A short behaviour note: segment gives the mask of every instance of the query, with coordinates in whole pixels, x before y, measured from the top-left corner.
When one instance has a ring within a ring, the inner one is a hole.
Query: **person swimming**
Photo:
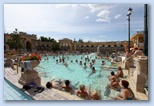
[[[94,66],[92,69],[92,71],[89,75],[90,78],[90,75],[94,74],[96,71]]]
[[[80,65],[82,65],[82,61],[80,61]]]
[[[87,68],[86,64],[85,62],[83,68]]]

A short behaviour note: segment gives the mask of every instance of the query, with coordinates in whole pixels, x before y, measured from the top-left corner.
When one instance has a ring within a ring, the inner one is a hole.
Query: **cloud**
[[[80,5],[78,4],[73,4],[70,6],[74,7],[78,7]]]
[[[115,6],[116,5],[110,4],[80,4],[80,6],[82,6],[90,8],[90,12],[94,12],[102,10],[105,10],[103,9],[107,10]]]
[[[86,16],[85,19],[89,19],[89,16]]]
[[[144,29],[142,28],[135,28],[137,29],[133,29],[133,31],[144,31]]]
[[[56,8],[67,7],[72,5],[70,4],[58,4],[57,3]]]
[[[111,22],[109,20],[98,18],[100,19],[96,19],[96,22]]]
[[[122,16],[121,15],[121,14],[119,14],[113,17],[116,19],[117,19]]]
[[[46,21],[42,21],[42,24],[46,24]]]
[[[105,40],[102,40],[95,38],[86,37],[82,39],[84,40],[82,41],[86,42],[90,41],[95,42],[103,42]]]
[[[97,14],[97,17],[100,17],[95,21],[100,22],[110,22],[111,18],[109,18],[110,11],[108,10],[103,10]]]
[[[69,7],[79,7],[81,5],[77,4],[56,4],[56,8]]]

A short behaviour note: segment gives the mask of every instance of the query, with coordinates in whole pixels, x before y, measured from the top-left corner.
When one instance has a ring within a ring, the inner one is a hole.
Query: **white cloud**
[[[96,19],[96,22],[111,22],[109,20],[98,18],[100,19]]]
[[[42,24],[46,24],[46,21],[42,21]]]
[[[117,19],[122,16],[121,15],[121,14],[119,14],[113,17],[116,19]]]
[[[72,7],[78,7],[80,5],[78,4],[72,4]]]
[[[144,29],[142,28],[135,28],[137,29],[133,29],[133,31],[144,31]]]
[[[85,19],[89,19],[89,16],[86,16]]]
[[[101,10],[105,10],[103,9],[107,10],[115,6],[116,5],[110,4],[80,4],[80,6],[82,6],[90,8],[90,12],[100,11]]]
[[[110,22],[111,18],[109,18],[110,11],[108,10],[103,10],[97,14],[97,17],[100,17],[95,21],[100,22]]]
[[[99,17],[104,18],[108,18],[108,16],[110,13],[110,11],[108,10],[103,10],[96,15]]]
[[[56,4],[56,8],[69,7],[79,7],[81,5],[77,4]]]
[[[84,40],[82,41],[86,42],[90,41],[95,42],[101,42],[105,40],[102,40],[95,38],[86,37],[82,39]]]
[[[91,9],[90,12],[94,12],[98,10],[100,10],[109,9],[113,7],[113,5],[100,4],[90,4],[89,7]]]
[[[56,8],[67,7],[72,5],[70,4],[58,4],[57,3]]]

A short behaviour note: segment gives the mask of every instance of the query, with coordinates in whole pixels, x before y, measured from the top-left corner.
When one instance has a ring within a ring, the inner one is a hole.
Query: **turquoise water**
[[[4,80],[4,100],[32,100],[32,98],[31,98],[23,92],[21,91],[9,82],[5,79]]]
[[[59,79],[66,80],[66,79],[70,80],[72,85],[75,85],[79,88],[80,85],[83,84],[87,87],[90,85],[91,85],[90,89],[91,91],[95,89],[97,89],[101,95],[103,100],[108,100],[110,99],[109,96],[116,96],[114,95],[118,92],[114,90],[110,90],[109,88],[106,88],[107,84],[111,83],[110,82],[108,78],[108,75],[109,77],[111,71],[117,71],[116,69],[108,70],[105,69],[100,66],[101,62],[104,61],[106,62],[105,66],[110,66],[111,64],[109,61],[101,59],[95,59],[95,54],[89,54],[88,57],[92,57],[90,58],[90,62],[87,61],[86,64],[88,66],[85,70],[83,67],[83,63],[85,62],[85,57],[88,55],[70,55],[64,56],[65,58],[65,62],[67,62],[68,66],[69,67],[64,66],[62,62],[60,63],[56,63],[56,59],[57,60],[59,61],[59,57],[63,57],[61,56],[58,57],[58,56],[54,58],[53,56],[48,56],[48,60],[44,60],[46,59],[46,57],[42,57],[42,61],[40,62],[39,66],[35,68],[39,73],[39,75],[43,78],[41,79],[46,79],[49,81],[53,79]],[[97,60],[93,66],[95,67],[96,73],[95,73],[90,76],[89,75],[92,71],[92,70],[89,66],[89,65],[92,60],[93,59]],[[82,65],[79,64],[80,61],[82,61]],[[77,62],[76,63],[76,58],[79,61]],[[72,63],[69,61],[73,60],[73,62]],[[80,58],[83,57],[82,59]]]

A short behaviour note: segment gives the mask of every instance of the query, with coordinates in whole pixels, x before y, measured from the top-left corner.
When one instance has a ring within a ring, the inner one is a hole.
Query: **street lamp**
[[[128,52],[130,52],[130,16],[132,13],[132,8],[130,8],[128,9],[128,13],[126,17],[126,18],[128,21]]]

